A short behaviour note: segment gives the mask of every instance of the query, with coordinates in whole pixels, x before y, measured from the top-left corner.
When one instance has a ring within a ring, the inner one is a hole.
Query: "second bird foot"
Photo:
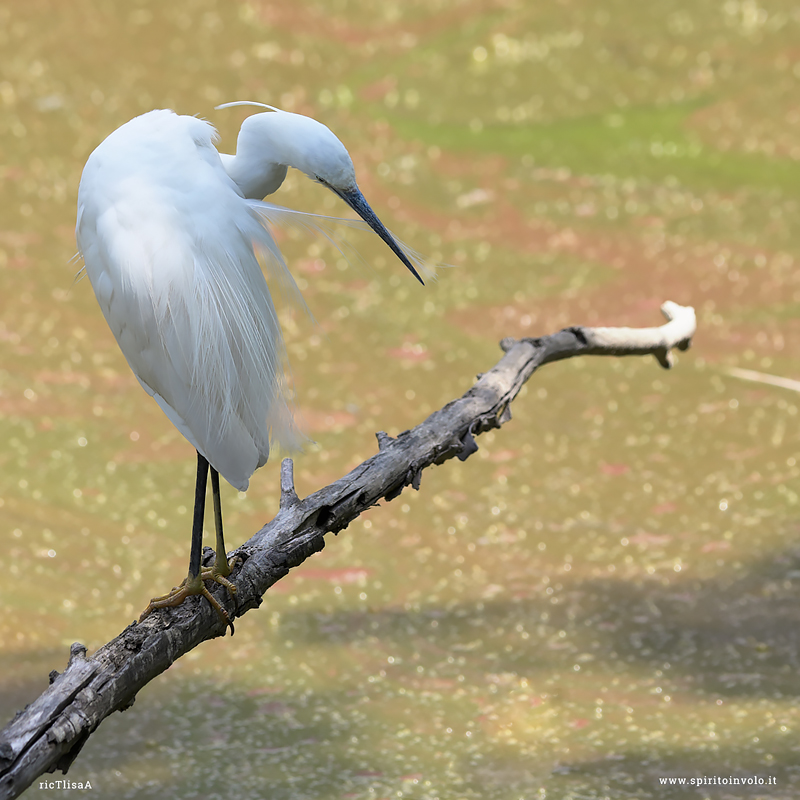
[[[168,607],[176,607],[183,603],[188,597],[195,595],[201,595],[207,599],[225,625],[229,627],[233,636],[234,632],[234,625],[230,616],[205,586],[205,582],[210,580],[220,584],[229,590],[235,601],[237,588],[227,577],[240,560],[240,556],[235,556],[229,561],[224,559],[224,567],[218,569],[217,565],[218,557],[213,566],[202,568],[199,576],[189,576],[178,586],[173,588],[169,593],[152,599],[139,618],[140,623],[150,614],[157,609]]]

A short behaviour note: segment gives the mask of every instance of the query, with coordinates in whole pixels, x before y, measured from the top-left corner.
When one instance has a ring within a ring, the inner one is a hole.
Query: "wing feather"
[[[101,145],[87,162],[79,193],[78,244],[101,309],[134,374],[174,424],[229,482],[244,491],[254,470],[267,461],[271,441],[291,450],[301,441],[291,417],[284,345],[275,309],[259,262],[267,261],[286,287],[293,285],[273,239],[225,173],[212,142],[213,130],[206,122],[165,112],[151,112],[120,128]]]

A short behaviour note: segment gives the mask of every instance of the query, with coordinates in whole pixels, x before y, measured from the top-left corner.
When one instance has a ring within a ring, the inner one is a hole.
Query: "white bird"
[[[267,226],[299,214],[260,201],[278,189],[292,166],[337,194],[383,239],[418,280],[422,281],[412,262],[423,266],[413,251],[405,252],[372,211],[357,186],[352,160],[343,144],[326,126],[306,116],[274,109],[247,117],[240,128],[235,156],[217,153],[216,132],[207,121],[166,110],[151,111],[128,122],[108,136],[88,158],[79,184],[76,240],[99,305],[125,357],[142,386],[197,451],[197,477],[188,579],[169,593],[151,601],[141,618],[157,608],[176,605],[192,594],[204,594],[233,631],[229,616],[203,585],[213,579],[235,593],[224,544],[218,474],[243,492],[253,472],[267,462],[272,443],[291,449],[298,440],[289,405],[282,334],[262,267],[284,287],[300,295]],[[203,516],[209,467],[214,501],[217,558],[213,567],[201,570]],[[316,225],[312,215],[299,215],[300,223]]]

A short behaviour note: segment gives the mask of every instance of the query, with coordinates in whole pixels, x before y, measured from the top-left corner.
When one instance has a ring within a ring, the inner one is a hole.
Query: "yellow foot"
[[[212,567],[202,569],[203,579],[205,580],[212,579],[228,588],[231,593],[236,594],[236,587],[226,580],[233,570],[241,561],[241,557],[237,554],[229,561],[225,558],[221,559],[217,556]]]
[[[140,623],[156,609],[179,606],[187,597],[200,594],[206,598],[222,620],[231,630],[231,635],[234,635],[234,625],[228,613],[210,593],[205,586],[204,581],[212,580],[224,586],[234,597],[237,590],[235,585],[226,578],[239,561],[240,557],[236,556],[228,562],[225,558],[218,569],[219,557],[212,567],[203,567],[199,576],[193,577],[189,575],[180,586],[174,588],[166,595],[154,598],[150,602],[139,618]]]

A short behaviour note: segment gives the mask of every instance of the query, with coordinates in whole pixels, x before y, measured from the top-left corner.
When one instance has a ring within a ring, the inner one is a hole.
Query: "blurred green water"
[[[0,626],[0,695],[5,718],[38,694],[75,639],[99,647],[186,572],[194,465],[191,450],[131,377],[85,282],[74,283],[74,207],[81,166],[101,138],[135,114],[163,105],[211,119],[229,150],[244,111],[213,112],[216,103],[246,97],[314,115],[335,130],[352,152],[363,191],[383,219],[406,242],[453,265],[422,291],[369,236],[352,240],[373,269],[350,265],[312,241],[282,241],[318,325],[288,315],[284,320],[301,412],[318,449],[296,459],[298,491],[308,494],[375,451],[374,430],[398,433],[457,395],[498,358],[501,336],[545,334],[569,323],[654,325],[665,298],[696,306],[701,326],[693,349],[667,374],[650,360],[565,362],[541,371],[520,399],[511,425],[482,439],[478,455],[424,475],[422,489],[371,512],[270,592],[263,608],[241,620],[236,636],[197,649],[141,694],[131,712],[108,719],[69,773],[103,797],[599,798],[693,796],[657,785],[663,775],[758,775],[778,782],[749,796],[790,797],[797,791],[798,400],[791,392],[729,376],[733,366],[789,377],[798,376],[798,109],[797,11],[790,3],[637,4],[601,3],[278,4],[37,2],[0,8],[0,499],[0,537],[6,557]],[[245,539],[277,510],[277,461],[257,473],[245,498],[227,486],[224,500],[231,547]],[[333,199],[295,174],[275,200],[304,210],[343,213]],[[726,789],[707,788],[694,796],[723,797]]]

